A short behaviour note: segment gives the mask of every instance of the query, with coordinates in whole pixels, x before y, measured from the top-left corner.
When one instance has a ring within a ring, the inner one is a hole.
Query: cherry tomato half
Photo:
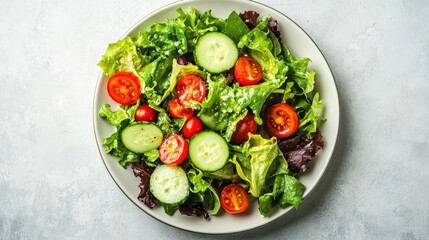
[[[201,103],[204,99],[206,95],[206,87],[203,81],[200,77],[195,75],[190,74],[188,75],[182,76],[179,80],[176,86],[176,90],[178,98],[183,105],[187,104],[191,101],[195,101]]]
[[[135,113],[135,120],[139,122],[143,121],[150,122],[156,122],[157,120],[157,112],[153,109],[147,104],[141,104],[137,109]]]
[[[181,136],[177,134],[174,134],[167,136],[163,141],[159,149],[159,157],[161,161],[165,164],[170,165],[177,165],[183,162],[183,161],[188,155],[188,144],[186,140]]]
[[[186,121],[182,129],[183,135],[186,136],[184,137],[189,139],[196,134],[204,130],[204,127],[202,122],[198,117],[194,116],[192,116]]]
[[[278,138],[284,138],[289,136],[296,132],[298,128],[298,118],[294,108],[287,104],[283,103],[279,103],[274,105],[269,108],[265,115],[265,119],[264,123],[265,127],[269,134]]]
[[[256,60],[249,56],[245,55],[245,56],[240,57],[237,61],[234,68],[234,76],[238,83],[243,86],[252,85],[259,83],[262,78],[262,74],[263,75],[261,66]]]
[[[117,72],[108,79],[107,88],[109,96],[116,102],[123,105],[131,105],[136,103],[140,97],[140,82],[138,78],[134,74],[127,72]]]
[[[175,98],[171,100],[168,105],[168,110],[171,115],[176,118],[190,118],[193,114],[193,110],[188,108],[186,108],[182,105],[178,99],[179,98]]]
[[[243,212],[244,211],[248,208],[248,198],[246,190],[240,185],[238,184],[230,184],[223,188],[220,195],[220,201],[221,205],[226,212],[234,214]]]
[[[247,113],[247,115],[241,120],[237,123],[235,132],[232,134],[231,141],[232,144],[240,144],[248,140],[249,139],[248,134],[249,133],[255,134],[257,132],[258,126],[255,120],[254,119],[254,115],[251,113]]]

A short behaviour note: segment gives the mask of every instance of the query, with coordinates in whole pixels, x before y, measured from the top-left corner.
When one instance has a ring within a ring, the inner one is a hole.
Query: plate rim
[[[110,171],[103,156],[104,149],[101,149],[98,140],[98,134],[96,130],[96,121],[98,118],[98,109],[96,109],[96,101],[99,91],[100,82],[103,77],[103,71],[102,68],[99,72],[95,86],[92,109],[93,113],[93,128],[94,136],[98,151],[104,166],[115,184],[130,201],[141,210],[154,219],[171,227],[193,233],[212,235],[224,235],[237,233],[241,233],[261,228],[275,221],[277,221],[291,212],[290,209],[284,213],[272,218],[270,221],[261,223],[253,227],[236,231],[214,232],[203,232],[184,228],[165,221],[157,217],[136,203],[121,187]],[[302,204],[312,193],[321,182],[326,173],[326,170],[332,165],[332,158],[337,147],[341,124],[341,105],[339,101],[338,89],[336,80],[331,67],[325,56],[317,44],[311,37],[300,25],[287,15],[280,11],[264,3],[253,0],[238,0],[235,2],[251,2],[262,6],[276,12],[289,20],[305,34],[318,50],[327,66],[329,70],[329,73],[332,78],[335,91],[335,103],[338,107],[338,121],[335,127],[334,142],[332,149],[328,154],[327,158],[327,162],[320,173],[316,176],[315,184],[309,189],[307,194],[302,199]],[[200,1],[202,0],[175,0],[156,9],[147,14],[135,22],[120,38],[121,39],[129,35],[135,28],[146,20],[160,11],[174,5],[181,3],[187,3]],[[287,209],[292,207],[287,207]]]

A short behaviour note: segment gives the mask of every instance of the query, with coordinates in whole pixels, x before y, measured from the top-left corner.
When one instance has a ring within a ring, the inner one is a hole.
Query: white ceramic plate
[[[329,120],[321,125],[321,131],[325,139],[325,147],[314,160],[311,169],[299,179],[306,187],[304,198],[306,198],[320,180],[330,160],[336,142],[339,126],[339,105],[337,91],[332,73],[323,55],[311,38],[293,21],[281,13],[263,4],[246,0],[208,0],[204,1],[192,0],[175,2],[155,11],[142,19],[124,35],[136,36],[139,31],[144,29],[156,22],[161,22],[168,18],[173,18],[177,16],[176,9],[180,7],[187,11],[191,6],[202,12],[211,8],[213,16],[226,18],[233,9],[238,13],[248,10],[257,11],[262,16],[269,15],[278,21],[283,40],[295,54],[301,57],[309,57],[312,61],[309,68],[316,71],[317,89],[325,103],[324,116]],[[183,216],[178,212],[172,216],[165,214],[162,208],[150,209],[136,199],[139,193],[139,179],[134,176],[130,168],[126,170],[119,166],[116,158],[106,154],[102,145],[102,139],[112,134],[116,130],[97,115],[99,109],[105,103],[109,103],[114,107],[118,106],[109,97],[106,90],[107,78],[100,74],[95,92],[93,114],[95,136],[101,156],[108,171],[118,186],[131,201],[148,214],[162,222],[178,228],[199,233],[216,234],[233,233],[252,229],[269,223],[290,211],[291,208],[280,209],[271,216],[267,218],[262,217],[258,212],[257,201],[252,202],[250,208],[246,213],[238,215],[222,214],[218,216],[212,216],[210,222],[196,217]]]

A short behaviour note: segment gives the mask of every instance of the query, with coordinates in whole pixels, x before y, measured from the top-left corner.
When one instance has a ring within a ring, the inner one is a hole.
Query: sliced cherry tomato
[[[183,135],[187,138],[189,139],[196,134],[204,130],[204,127],[202,122],[198,117],[194,116],[192,116],[186,121],[182,129]]]
[[[262,70],[261,66],[256,60],[249,56],[245,55],[245,56],[240,57],[237,61],[234,68],[234,76],[237,81],[239,84],[244,86],[249,85],[254,85],[258,83],[259,83],[262,78]]]
[[[159,149],[159,157],[161,161],[165,164],[170,165],[177,165],[183,162],[183,161],[188,155],[188,144],[185,138],[177,134],[173,134],[168,136],[163,140],[163,141]]]
[[[283,103],[279,103],[274,105],[269,108],[265,115],[264,123],[265,127],[269,134],[278,138],[284,138],[289,136],[293,134],[297,131],[298,127],[298,118],[294,108],[287,104]]]
[[[185,108],[180,102],[178,98],[175,98],[171,100],[168,105],[168,110],[171,115],[176,118],[190,118],[193,114],[193,110],[189,108]]]
[[[203,81],[200,77],[195,75],[190,74],[184,76],[180,78],[176,86],[176,90],[178,98],[183,105],[187,104],[191,101],[195,101],[201,103],[204,99],[206,95],[206,87]]]
[[[249,133],[255,134],[257,132],[258,126],[255,120],[254,119],[254,115],[251,113],[247,113],[247,115],[241,120],[237,123],[235,132],[233,134],[231,139],[231,143],[234,144],[240,144],[248,140],[249,139],[248,134]]]
[[[153,109],[147,104],[141,104],[137,109],[135,113],[135,120],[139,122],[143,121],[150,122],[156,122],[157,120],[157,112]]]
[[[116,102],[123,105],[130,105],[134,104],[139,100],[140,96],[140,83],[138,78],[134,74],[127,72],[117,72],[108,79],[107,88],[109,96]]]
[[[244,211],[248,208],[248,198],[246,190],[240,185],[238,184],[230,184],[223,188],[220,195],[220,199],[221,205],[226,212],[234,214],[243,212]]]

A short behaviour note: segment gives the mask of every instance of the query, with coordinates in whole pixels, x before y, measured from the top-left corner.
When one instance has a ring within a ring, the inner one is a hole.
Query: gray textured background
[[[94,140],[92,125],[92,100],[97,77],[100,69],[95,66],[109,42],[116,41],[127,29],[146,14],[172,1],[169,0],[72,1],[0,1],[0,239],[209,239],[217,237],[190,233],[167,226],[148,216],[129,201],[113,182],[103,165]],[[306,30],[323,51],[335,74],[342,106],[342,125],[339,143],[331,165],[322,182],[298,210],[268,226],[242,234],[232,235],[237,239],[429,239],[429,31],[429,1],[338,1],[261,0],[288,15]]]

